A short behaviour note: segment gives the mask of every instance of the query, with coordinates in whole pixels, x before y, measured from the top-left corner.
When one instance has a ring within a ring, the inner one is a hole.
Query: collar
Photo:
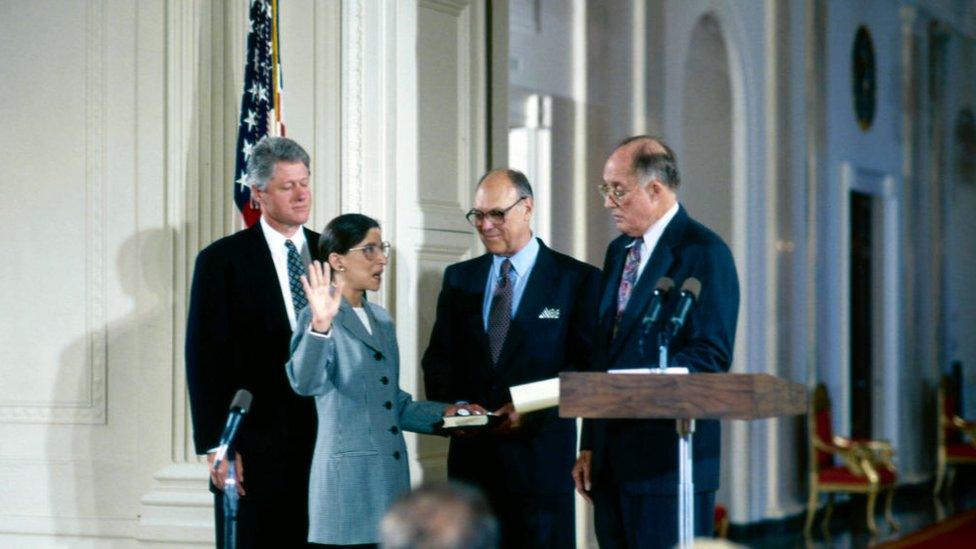
[[[539,242],[533,235],[528,243],[520,250],[510,257],[496,255],[492,255],[492,271],[496,273],[500,271],[500,265],[505,259],[509,259],[515,272],[516,276],[521,277],[531,269],[535,262],[540,248]]]
[[[286,237],[271,226],[262,214],[260,218],[261,227],[269,246],[273,250],[279,250],[284,248],[286,240],[290,240],[295,245],[297,250],[301,253],[306,243],[304,228],[300,227],[290,238]]]
[[[679,205],[677,201],[666,213],[649,227],[643,235],[643,242],[645,247],[652,247],[659,239],[670,222],[679,211]],[[633,246],[633,239],[627,247]]]

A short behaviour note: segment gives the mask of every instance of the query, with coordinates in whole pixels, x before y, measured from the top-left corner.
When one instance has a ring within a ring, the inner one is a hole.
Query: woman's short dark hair
[[[363,240],[371,229],[381,227],[375,219],[359,213],[342,214],[334,218],[326,225],[320,237],[318,249],[321,261],[328,262],[331,253],[344,254]]]

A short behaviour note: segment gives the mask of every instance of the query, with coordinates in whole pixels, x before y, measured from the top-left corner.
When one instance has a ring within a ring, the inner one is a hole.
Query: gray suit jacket
[[[397,496],[410,489],[407,453],[402,430],[431,434],[435,423],[441,419],[445,404],[430,402],[413,402],[411,395],[399,389],[399,351],[392,318],[383,307],[366,302],[365,306],[372,330],[370,335],[347,302],[343,300],[328,338],[309,333],[311,313],[307,307],[301,311],[291,345],[291,358],[285,367],[293,389],[299,394],[314,396],[318,414],[318,429],[309,487],[309,541],[324,544],[361,544],[378,542],[378,524],[383,514]]]

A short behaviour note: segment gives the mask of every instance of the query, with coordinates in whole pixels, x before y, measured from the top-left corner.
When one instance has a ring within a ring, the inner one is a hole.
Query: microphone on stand
[[[252,402],[253,397],[251,393],[244,389],[240,389],[235,395],[230,405],[230,410],[225,427],[221,436],[213,464],[213,469],[217,470],[225,457],[234,440],[239,429],[240,423],[244,415],[248,412]]]
[[[655,285],[652,296],[652,300],[642,321],[643,332],[641,337],[638,341],[640,356],[644,357],[644,341],[648,336],[651,329],[652,325],[658,321],[664,300],[669,292],[674,288],[674,281],[670,278],[665,276],[658,279]]]
[[[669,321],[668,332],[668,341],[678,333],[685,323],[688,314],[699,295],[701,290],[701,282],[696,278],[690,277],[684,281],[681,287],[680,294],[680,300],[673,315]]]

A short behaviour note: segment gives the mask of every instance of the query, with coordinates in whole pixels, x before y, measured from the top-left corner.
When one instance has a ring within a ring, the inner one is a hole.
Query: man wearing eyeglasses
[[[198,254],[194,270],[186,333],[186,369],[196,451],[212,465],[232,398],[237,389],[248,389],[253,395],[253,405],[243,421],[236,442],[237,489],[240,497],[237,526],[237,547],[305,547],[308,530],[308,485],[317,417],[313,398],[296,395],[288,382],[284,366],[289,357],[289,345],[298,313],[307,302],[299,281],[318,242],[319,234],[304,228],[312,203],[308,154],[299,144],[285,137],[267,137],[254,146],[248,159],[247,174],[253,196],[261,211],[260,221],[247,229],[217,240]],[[215,496],[216,547],[224,547],[224,483],[228,460],[223,460],[219,472],[211,468],[210,487]]]
[[[738,279],[730,250],[717,234],[692,219],[678,203],[676,191],[680,178],[674,153],[661,140],[639,135],[622,142],[606,161],[600,193],[621,235],[608,246],[600,288],[599,322],[592,355],[595,372],[657,365],[658,335],[667,323],[661,321],[645,330],[642,323],[658,280],[665,275],[679,285],[692,276],[701,281],[701,290],[682,330],[671,338],[669,347],[670,365],[687,367],[691,372],[728,372],[732,358],[739,299]],[[678,541],[677,495],[678,477],[678,449],[675,420],[585,420],[580,454],[572,473],[579,492],[595,505],[596,533],[601,547],[673,547]],[[715,494],[719,483],[720,430],[717,420],[698,420],[693,439],[695,536],[710,536]],[[679,300],[675,290],[664,301],[660,319],[670,319]]]
[[[449,444],[448,477],[475,484],[486,494],[500,522],[504,547],[574,547],[573,485],[570,474],[575,458],[576,431],[573,419],[559,419],[555,409],[521,416],[513,411],[508,387],[558,376],[560,371],[584,369],[588,365],[595,322],[598,269],[552,250],[532,234],[530,223],[534,207],[531,185],[521,172],[501,169],[490,172],[480,179],[467,219],[476,229],[488,253],[446,268],[437,307],[437,317],[423,361],[427,399],[450,402],[478,402],[506,418],[495,430],[454,436]]]

